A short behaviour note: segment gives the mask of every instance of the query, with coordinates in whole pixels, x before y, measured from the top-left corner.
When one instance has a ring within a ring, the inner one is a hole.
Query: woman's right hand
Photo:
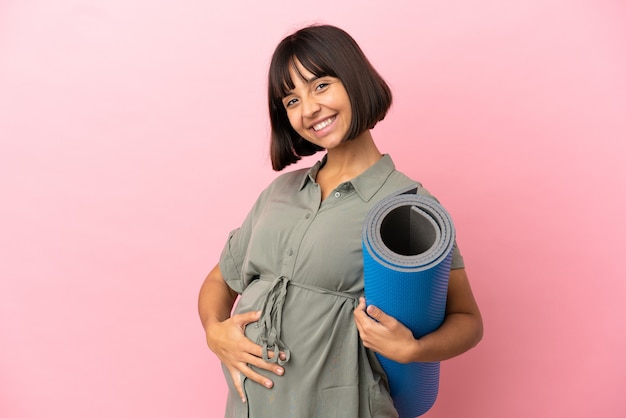
[[[233,382],[243,402],[247,402],[242,385],[242,374],[247,378],[268,388],[273,388],[273,381],[260,374],[250,367],[251,365],[274,373],[279,376],[284,374],[284,368],[276,364],[264,361],[262,357],[262,347],[256,344],[245,336],[244,331],[246,326],[259,320],[261,311],[252,311],[247,313],[237,314],[221,322],[214,322],[206,327],[206,339],[209,347],[217,356],[229,371]],[[269,352],[270,358],[274,354]]]

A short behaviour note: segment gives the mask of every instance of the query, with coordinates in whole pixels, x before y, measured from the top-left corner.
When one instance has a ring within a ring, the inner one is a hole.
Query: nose
[[[318,102],[316,101],[314,97],[309,96],[301,99],[302,102],[303,116],[309,118],[315,116],[318,111],[320,110],[320,106]]]

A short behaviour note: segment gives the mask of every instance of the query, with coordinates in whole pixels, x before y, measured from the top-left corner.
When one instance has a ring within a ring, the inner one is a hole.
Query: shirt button
[[[311,215],[310,213],[307,213],[305,216],[306,219],[309,219]]]
[[[292,256],[293,255],[293,251],[294,250],[290,249],[288,251],[288,256]]]
[[[341,195],[341,193],[339,192],[335,192],[334,196],[337,198],[339,198]]]

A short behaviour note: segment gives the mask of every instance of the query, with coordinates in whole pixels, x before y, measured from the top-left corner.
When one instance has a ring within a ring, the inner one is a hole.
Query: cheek
[[[344,118],[346,119],[348,123],[351,122],[352,116],[352,109],[347,93],[343,99],[343,105],[344,103],[343,110]]]
[[[300,122],[298,121],[302,120],[298,117],[296,110],[291,112],[287,112],[287,116],[290,124],[294,130],[298,131],[302,128]]]
[[[345,123],[349,126],[350,126],[352,118],[352,111],[351,106],[347,106],[346,111],[345,109],[344,115]]]

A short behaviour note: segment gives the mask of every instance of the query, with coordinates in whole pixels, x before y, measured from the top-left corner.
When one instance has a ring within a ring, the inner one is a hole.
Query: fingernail
[[[268,388],[271,388],[272,386],[272,382],[270,381],[265,381],[264,385]]]
[[[277,368],[276,371],[277,374],[279,375],[283,375],[284,371],[285,370],[281,368]]]

